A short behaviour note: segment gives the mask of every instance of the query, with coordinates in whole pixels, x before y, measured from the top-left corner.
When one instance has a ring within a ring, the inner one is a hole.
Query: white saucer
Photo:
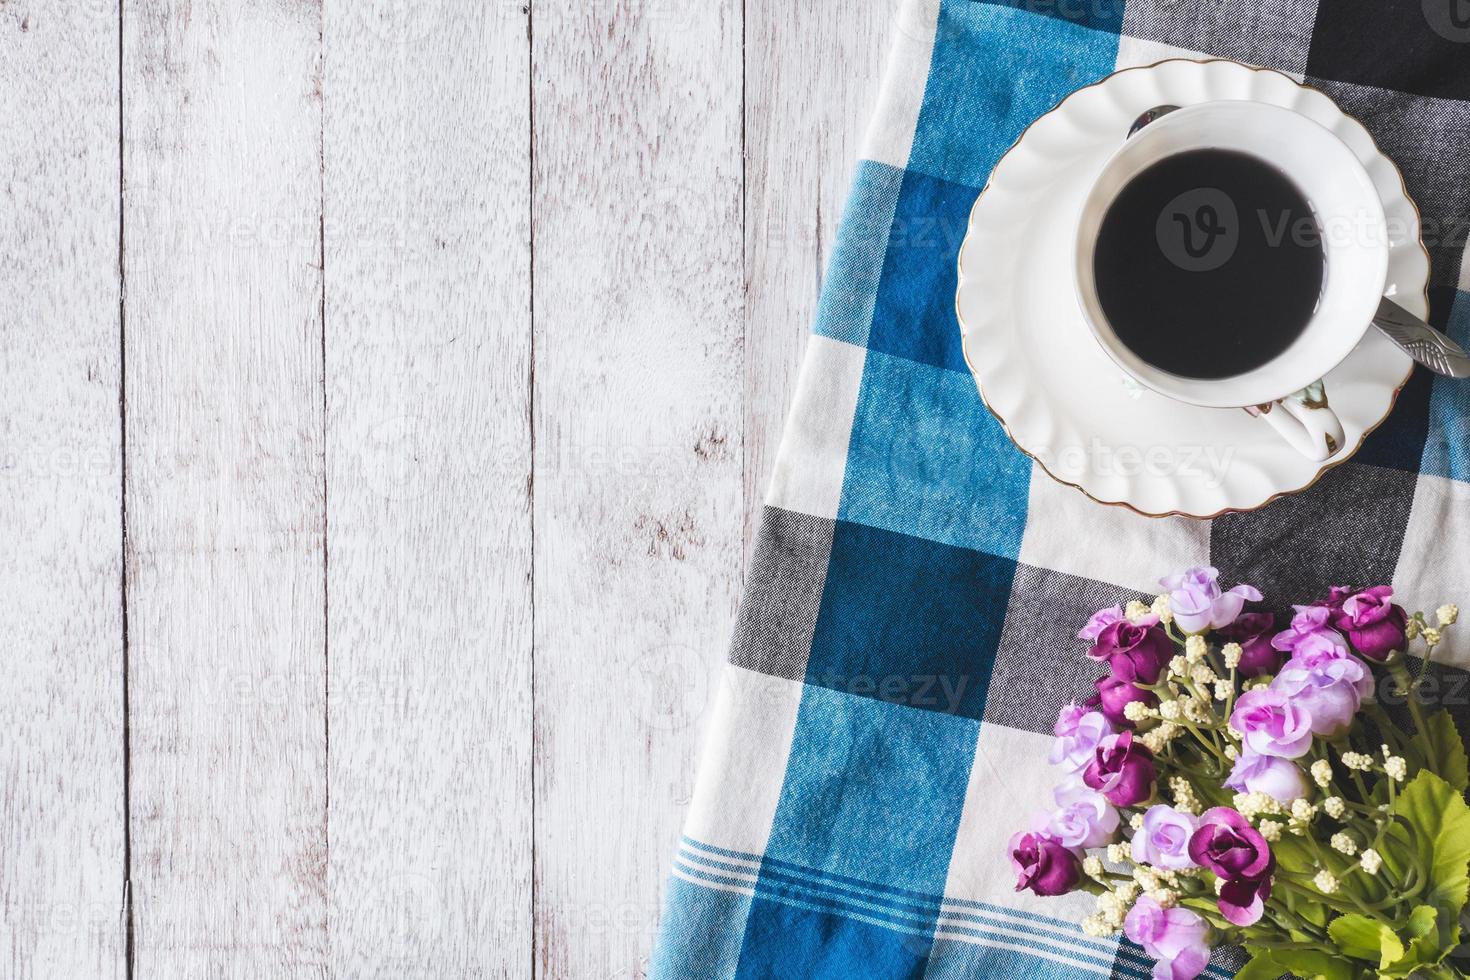
[[[1095,343],[1080,314],[1071,279],[1073,237],[1080,206],[1099,167],[1124,139],[1132,122],[1151,106],[1221,100],[1255,100],[1294,109],[1330,129],[1359,156],[1382,196],[1391,236],[1387,294],[1420,317],[1428,316],[1429,257],[1421,242],[1419,214],[1394,163],[1380,152],[1368,132],[1324,94],[1276,72],[1227,61],[1172,60],[1122,71],[1077,91],[1032,124],[998,163],[972,212],[960,257],[957,308],[966,358],[984,400],[1019,448],[1056,479],[1103,503],[1126,506],[1149,516],[1180,514],[1197,517],[1258,508],[1278,496],[1308,488],[1328,469],[1348,459],[1387,416],[1413,362],[1375,329],[1326,379],[1326,391],[1346,430],[1345,448],[1325,463],[1312,462],[1288,447],[1265,421],[1238,410],[1193,407],[1144,390],[1121,372]]]

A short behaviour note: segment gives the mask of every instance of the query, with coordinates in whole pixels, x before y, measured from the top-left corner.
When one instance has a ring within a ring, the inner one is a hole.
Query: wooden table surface
[[[0,562],[7,666],[0,684],[0,974],[8,978],[612,978],[644,975],[667,870],[694,778],[699,734],[728,641],[753,525],[890,32],[894,5],[762,0],[127,0],[0,0]]]

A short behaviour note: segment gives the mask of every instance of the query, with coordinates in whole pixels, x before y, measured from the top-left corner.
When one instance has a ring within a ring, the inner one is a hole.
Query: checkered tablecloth
[[[1363,122],[1400,166],[1423,213],[1433,264],[1431,303],[1436,324],[1470,347],[1465,239],[1470,223],[1470,2],[1460,0],[910,0],[896,17],[890,64],[847,207],[772,483],[722,688],[707,724],[704,760],[670,883],[652,971],[655,978],[1057,978],[1148,975],[1151,962],[1134,946],[1084,936],[1074,924],[1092,908],[1087,895],[1047,901],[1016,893],[1004,843],[1048,798],[1055,776],[1045,764],[1058,707],[1088,691],[1096,671],[1074,636],[1093,609],[1157,592],[1158,577],[1189,566],[1216,565],[1224,582],[1250,581],[1280,605],[1314,599],[1327,583],[1391,583],[1410,609],[1451,600],[1470,607],[1470,384],[1414,376],[1390,419],[1355,457],[1306,493],[1211,522],[1144,518],[1055,484],[1013,446],[983,406],[963,360],[954,312],[955,258],[973,202],[997,159],[1027,125],[1072,90],[1118,69],[1174,57],[1220,56],[1275,68],[1323,89]],[[1465,713],[1464,671],[1447,668],[1443,695]],[[1234,962],[1222,951],[1209,975],[1230,976]],[[1449,650],[1448,660],[1470,668],[1470,649]]]

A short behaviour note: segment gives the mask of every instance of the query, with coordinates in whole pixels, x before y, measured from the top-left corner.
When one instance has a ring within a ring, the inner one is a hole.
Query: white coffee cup
[[[1371,325],[1387,284],[1388,231],[1382,202],[1367,171],[1350,148],[1325,127],[1287,108],[1249,101],[1216,101],[1180,108],[1156,119],[1122,143],[1101,169],[1082,209],[1077,232],[1074,271],[1078,298],[1085,319],[1099,345],[1120,368],[1142,386],[1179,401],[1206,407],[1244,409],[1265,419],[1292,447],[1313,460],[1326,460],[1345,444],[1342,424],[1329,405],[1322,379],[1354,349]],[[1314,316],[1287,349],[1267,363],[1239,375],[1216,379],[1190,378],[1167,372],[1145,361],[1121,342],[1102,309],[1094,273],[1094,254],[1104,216],[1114,199],[1133,178],[1158,161],[1184,152],[1208,148],[1232,150],[1254,156],[1284,174],[1304,196],[1318,222],[1325,258],[1323,289]]]

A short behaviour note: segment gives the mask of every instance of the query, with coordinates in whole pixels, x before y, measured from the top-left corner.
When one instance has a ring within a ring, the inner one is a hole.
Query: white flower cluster
[[[1269,819],[1260,821],[1257,828],[1261,835],[1266,841],[1274,843],[1280,839],[1283,828],[1283,824],[1278,821]]]
[[[1313,779],[1320,788],[1326,789],[1331,783],[1333,774],[1330,762],[1324,759],[1315,761],[1310,768],[1310,772]]]
[[[1382,865],[1382,859],[1380,854],[1372,848],[1368,848],[1363,851],[1360,857],[1360,865],[1364,872],[1370,875],[1376,875]]]
[[[1121,884],[1116,889],[1104,891],[1097,896],[1096,912],[1082,921],[1082,928],[1086,934],[1097,937],[1111,936],[1121,930],[1125,918],[1139,892],[1139,886],[1132,882]]]
[[[1201,635],[1191,635],[1186,639],[1185,650],[1185,658],[1189,664],[1194,665],[1202,663],[1207,655],[1208,649],[1206,642]]]
[[[1334,894],[1338,888],[1338,880],[1330,871],[1324,870],[1318,873],[1313,880],[1315,885],[1319,891],[1326,895]]]
[[[1147,748],[1156,755],[1160,754],[1168,743],[1179,736],[1185,730],[1172,722],[1165,721],[1139,737],[1139,741]]]
[[[1160,622],[1166,625],[1172,623],[1174,618],[1170,606],[1168,594],[1161,594],[1155,598],[1150,608],[1153,615],[1157,616]]]
[[[1330,846],[1336,851],[1350,857],[1358,853],[1358,845],[1356,840],[1348,834],[1344,833],[1337,833],[1330,839]]]
[[[1266,815],[1276,815],[1282,813],[1281,804],[1274,798],[1262,791],[1235,794],[1233,801],[1235,809],[1249,820]]]
[[[1318,811],[1317,807],[1311,804],[1306,799],[1297,799],[1291,805],[1291,817],[1288,823],[1288,828],[1292,833],[1299,834],[1305,833],[1312,820]]]
[[[1322,803],[1322,809],[1332,818],[1336,820],[1340,820],[1346,811],[1346,805],[1344,799],[1334,796],[1325,799]]]
[[[1374,761],[1373,757],[1367,754],[1349,751],[1342,754],[1341,759],[1344,766],[1352,770],[1367,772],[1373,767]]]
[[[1243,648],[1239,643],[1231,642],[1224,645],[1221,651],[1224,663],[1227,669],[1234,670],[1237,668],[1243,655]]]
[[[1150,606],[1137,600],[1134,600],[1127,603],[1124,612],[1125,618],[1130,622],[1136,624],[1152,614]]]
[[[1439,607],[1436,611],[1436,615],[1438,623],[1442,627],[1453,625],[1457,620],[1459,610],[1457,606],[1453,604],[1446,604]]]
[[[1170,788],[1175,801],[1175,809],[1185,813],[1197,814],[1201,812],[1201,806],[1192,786],[1187,779],[1181,776],[1175,776],[1170,779]]]
[[[1397,782],[1404,782],[1407,777],[1407,762],[1403,757],[1395,756],[1386,760],[1384,764],[1384,771],[1390,778]]]

